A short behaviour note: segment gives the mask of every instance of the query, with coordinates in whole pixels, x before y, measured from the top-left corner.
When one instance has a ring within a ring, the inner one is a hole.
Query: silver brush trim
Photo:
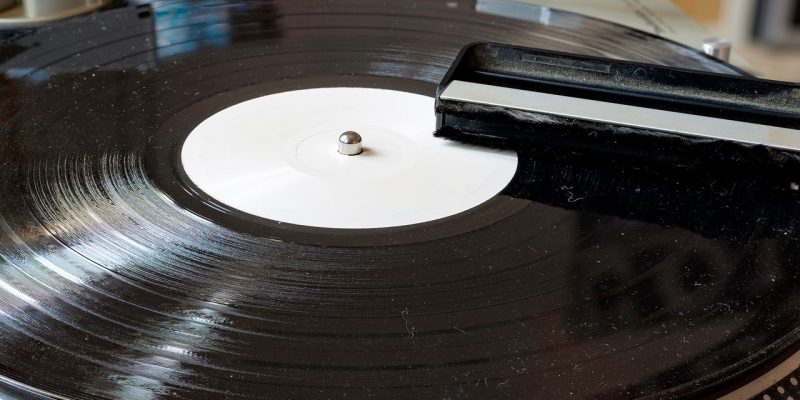
[[[453,101],[494,106],[610,124],[706,138],[711,138],[772,147],[785,150],[800,151],[800,130],[676,112],[593,100],[461,81],[452,81],[440,96],[441,100]]]

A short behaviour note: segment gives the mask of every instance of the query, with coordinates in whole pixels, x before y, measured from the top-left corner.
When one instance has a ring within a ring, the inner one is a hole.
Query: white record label
[[[362,88],[319,88],[278,93],[243,102],[216,113],[197,126],[186,139],[181,152],[183,166],[189,178],[203,191],[218,201],[249,214],[286,223],[329,228],[381,228],[421,223],[450,216],[477,206],[499,193],[510,181],[517,169],[516,153],[463,145],[432,137],[435,127],[434,100],[429,97],[400,91]],[[337,152],[338,136],[345,131],[356,131],[363,139],[363,154],[348,157]]]

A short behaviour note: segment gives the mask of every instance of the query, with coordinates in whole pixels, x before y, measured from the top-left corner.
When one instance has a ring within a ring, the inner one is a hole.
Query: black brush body
[[[478,145],[520,151],[546,148],[578,154],[602,163],[636,164],[656,169],[693,171],[701,174],[723,172],[730,174],[757,175],[791,186],[800,179],[800,149],[791,145],[800,139],[800,85],[762,80],[741,76],[715,74],[487,43],[466,46],[438,88],[436,105],[437,137]],[[544,94],[551,97],[576,99],[575,115],[557,114],[496,104],[497,100],[467,100],[447,98],[448,85],[455,83],[478,84],[480,88],[520,91]],[[623,120],[629,116],[635,119],[637,109],[646,112],[650,109],[664,112],[668,118],[688,119],[699,117],[705,121],[734,121],[746,131],[725,132],[717,137],[682,132],[670,131],[670,123],[652,128],[628,124]],[[581,117],[580,101],[619,104],[623,121],[602,121]],[[748,136],[746,129],[778,128],[784,136],[762,143],[740,139]]]

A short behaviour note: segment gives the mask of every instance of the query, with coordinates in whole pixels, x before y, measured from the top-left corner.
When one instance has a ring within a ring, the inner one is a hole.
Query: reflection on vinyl
[[[183,149],[191,132],[214,115],[253,99],[317,88],[384,89],[431,97],[460,47],[477,39],[736,74],[737,69],[664,39],[581,16],[507,1],[444,1],[290,0],[251,2],[179,1],[116,9],[21,36],[0,46],[0,394],[13,398],[362,399],[471,399],[524,398],[615,399],[720,397],[732,392],[748,399],[779,383],[786,396],[796,391],[791,358],[797,348],[800,323],[800,253],[797,194],[757,177],[716,175],[714,180],[678,171],[659,171],[543,149],[522,148],[500,156],[514,162],[503,182],[484,198],[439,214],[364,227],[273,219],[283,211],[270,208],[263,214],[230,201],[224,189],[212,194],[185,166]],[[402,165],[435,168],[424,192],[379,163],[362,174],[349,170],[324,196],[374,175],[382,179],[374,190],[407,190],[414,207],[398,202],[397,213],[422,212],[447,192],[428,194],[441,181],[471,196],[482,180],[498,183],[484,168],[460,170],[443,161],[401,153]],[[231,173],[232,188],[259,185],[250,204],[274,204],[274,189],[306,194],[334,173],[293,180],[298,164],[283,160],[259,160],[259,148],[235,147],[233,128],[230,143],[214,142],[221,159],[241,161],[245,151],[255,151],[251,180],[236,187],[240,173]],[[313,147],[314,132],[350,129],[337,125],[311,128],[308,139],[291,130],[259,144],[270,157],[297,155],[302,143]],[[370,129],[383,130],[388,143],[402,142],[407,121],[387,119],[385,123],[357,121],[368,149]],[[479,159],[491,151],[448,143],[441,151],[476,153]],[[359,207],[330,207],[346,216],[371,206],[366,200]],[[325,199],[296,197],[297,204],[323,204]],[[263,124],[281,129],[285,122],[264,119]],[[281,118],[266,108],[264,118]],[[781,376],[768,375],[781,364]]]

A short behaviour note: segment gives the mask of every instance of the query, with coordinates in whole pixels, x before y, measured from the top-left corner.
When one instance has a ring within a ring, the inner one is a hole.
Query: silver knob
[[[727,62],[729,61],[731,50],[731,42],[724,38],[720,38],[715,38],[706,39],[702,44],[702,48],[705,53],[709,55]]]
[[[350,156],[357,155],[362,153],[362,140],[361,136],[357,133],[353,131],[346,131],[339,136],[338,143],[338,152],[341,154]]]

